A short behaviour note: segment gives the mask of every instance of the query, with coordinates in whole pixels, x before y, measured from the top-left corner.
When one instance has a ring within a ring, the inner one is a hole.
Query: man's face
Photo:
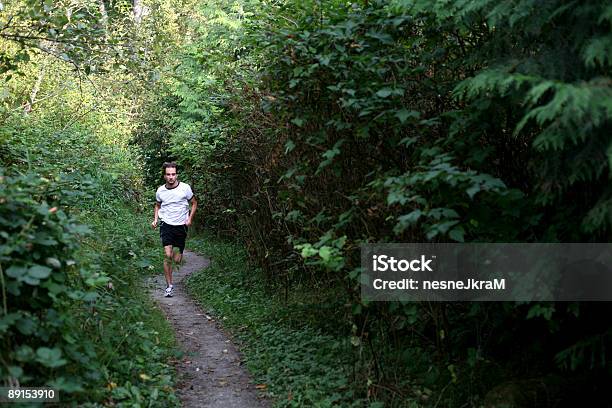
[[[172,185],[176,182],[177,178],[176,168],[170,167],[169,167],[165,169],[165,172],[164,177],[168,185]]]

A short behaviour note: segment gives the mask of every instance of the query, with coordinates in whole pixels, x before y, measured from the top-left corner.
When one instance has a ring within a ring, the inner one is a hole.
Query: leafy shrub
[[[404,391],[410,388],[384,369],[396,360],[398,372],[428,377],[428,387],[438,387],[442,404],[462,406],[467,400],[478,405],[487,389],[509,377],[572,371],[583,378],[595,378],[591,391],[609,378],[609,360],[598,345],[609,339],[609,324],[584,317],[584,305],[559,305],[363,304],[359,299],[359,244],[371,242],[415,241],[498,242],[596,242],[610,239],[610,99],[610,6],[604,1],[570,4],[562,1],[407,1],[353,3],[288,1],[268,3],[248,9],[257,17],[234,23],[243,41],[224,42],[214,30],[206,30],[182,53],[181,76],[166,89],[169,118],[161,121],[174,132],[165,145],[170,153],[184,159],[187,173],[206,194],[209,226],[240,236],[270,286],[287,293],[307,283],[314,288],[335,288],[334,298],[351,307],[337,308],[329,315],[342,322],[335,329],[355,337],[363,367],[378,367],[367,388],[371,395],[389,402],[397,397],[388,382],[401,383]],[[418,360],[422,371],[415,374],[402,348],[432,355]],[[517,342],[517,332],[538,339],[531,342]],[[237,68],[233,76],[222,67],[223,51],[227,65]],[[512,354],[526,356],[523,364],[514,364]],[[379,353],[368,349],[366,339],[379,347]],[[605,307],[588,307],[600,316]],[[225,16],[234,16],[220,4]]]
[[[32,173],[24,175],[7,175],[2,172],[0,190],[2,234],[1,232],[3,309],[2,326],[2,378],[9,378],[10,382],[35,385],[54,385],[63,391],[71,392],[83,390],[84,378],[91,380],[100,380],[99,375],[96,371],[85,372],[86,367],[94,363],[96,356],[91,342],[78,340],[82,331],[71,317],[71,312],[88,315],[98,296],[96,289],[110,280],[106,275],[84,268],[75,260],[74,255],[80,236],[89,230],[78,224],[61,209],[57,208],[57,201],[52,199],[49,191],[51,184],[49,180]]]

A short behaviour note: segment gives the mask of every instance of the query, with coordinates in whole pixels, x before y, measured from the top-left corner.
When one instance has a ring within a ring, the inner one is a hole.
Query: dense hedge
[[[167,363],[173,338],[160,320],[160,312],[151,311],[152,306],[141,288],[142,274],[151,263],[149,251],[156,241],[154,236],[142,240],[142,227],[148,225],[148,217],[134,216],[139,210],[137,202],[127,203],[126,198],[137,198],[138,184],[128,183],[130,177],[139,177],[129,160],[124,162],[114,149],[99,146],[91,155],[82,156],[95,137],[82,128],[73,129],[67,134],[49,136],[53,127],[17,115],[0,128],[2,139],[0,162],[0,285],[2,296],[0,311],[0,380],[7,386],[48,386],[58,389],[63,404],[110,403],[146,403],[151,406],[166,406],[178,403],[173,391],[173,372]],[[108,164],[104,171],[91,161],[102,160]],[[112,172],[122,167],[121,177]]]
[[[358,295],[359,244],[369,242],[431,241],[530,242],[595,242],[609,240],[611,223],[609,151],[612,147],[610,65],[612,9],[605,1],[567,4],[561,1],[478,2],[372,1],[361,3],[288,1],[247,7],[217,6],[218,25],[199,31],[195,41],[183,50],[176,75],[161,88],[159,100],[169,117],[149,113],[136,140],[150,157],[178,159],[187,178],[202,195],[206,226],[241,238],[271,287],[288,290],[306,282],[316,288],[333,286],[337,291],[318,307],[341,322],[335,329],[355,339],[355,350],[362,360],[356,382],[368,398],[393,400],[397,394],[410,395],[410,387],[395,376],[397,372],[421,378],[451,405],[482,402],[494,386],[513,379],[542,379],[543,384],[558,384],[552,393],[560,398],[589,390],[597,399],[610,375],[610,357],[604,352],[612,334],[605,304],[363,304]],[[574,389],[553,378],[577,378]]]

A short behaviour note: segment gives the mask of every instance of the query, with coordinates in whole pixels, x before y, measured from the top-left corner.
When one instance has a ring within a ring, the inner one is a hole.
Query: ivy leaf
[[[324,246],[319,249],[319,255],[323,261],[327,262],[330,260],[331,254],[331,247],[327,246]]]
[[[304,123],[304,120],[300,118],[295,118],[291,120],[291,124],[292,123],[299,127],[302,127]]]
[[[19,278],[25,275],[27,271],[26,267],[12,265],[6,271],[6,275],[13,278]]]
[[[285,154],[287,154],[294,150],[294,149],[296,146],[294,142],[290,139],[288,139],[285,144]]]
[[[420,117],[420,112],[416,111],[410,111],[404,108],[402,108],[402,109],[396,112],[395,115],[400,121],[403,125],[405,123],[408,118],[412,118],[417,119]]]
[[[32,348],[31,347],[26,345],[23,345],[18,347],[15,351],[15,357],[17,361],[24,362],[28,362],[33,360],[34,356],[34,352]]]
[[[48,385],[61,391],[64,391],[68,393],[72,393],[80,391],[83,391],[83,387],[81,384],[81,380],[74,377],[69,377],[67,378],[63,377],[59,377],[49,382]]]
[[[28,276],[35,279],[44,279],[48,277],[51,273],[52,269],[48,267],[40,265],[35,265],[31,267],[30,267],[28,271]]]
[[[345,245],[347,238],[347,236],[345,235],[333,241],[334,246],[339,249],[340,249]]]
[[[395,234],[399,234],[403,232],[407,228],[411,225],[416,224],[419,219],[423,214],[423,213],[420,209],[416,209],[411,212],[407,214],[402,215],[398,217],[398,221],[393,230]]]
[[[23,374],[23,370],[21,367],[17,366],[8,366],[8,370],[11,377],[18,378],[22,376]]]
[[[417,141],[417,137],[413,136],[406,136],[408,137],[404,137],[398,144],[398,146],[402,146],[409,147]]]
[[[415,224],[421,216],[423,214],[421,210],[420,209],[416,209],[411,212],[407,214],[403,215],[399,217],[398,218],[399,221],[404,224]]]
[[[371,30],[364,34],[368,37],[378,40],[384,44],[393,44],[394,40],[392,36],[388,34]]]
[[[60,349],[56,347],[52,349],[45,347],[39,347],[36,352],[36,361],[37,361],[47,367],[54,368],[62,366],[68,362],[66,360],[61,358],[62,353]]]
[[[36,321],[29,317],[23,317],[17,321],[16,324],[17,329],[23,334],[26,335],[30,335],[34,333],[36,331],[37,325]]]
[[[550,320],[555,310],[554,304],[550,305],[546,304],[538,304],[531,306],[527,314],[526,319],[530,319],[541,316],[545,318],[546,320]]]
[[[1,318],[0,319],[0,333],[4,332],[20,318],[20,314],[18,313],[10,313],[5,316]]]
[[[390,88],[383,88],[376,92],[376,95],[381,98],[385,98],[389,96],[393,93],[393,90]]]
[[[151,262],[150,260],[146,258],[142,258],[142,259],[138,261],[137,265],[141,268],[146,268],[153,264]]]
[[[301,249],[301,257],[305,259],[315,255],[318,254],[318,250],[314,248],[313,248],[311,244],[301,244],[294,247],[297,249]]]
[[[473,198],[475,194],[481,190],[481,189],[480,185],[476,184],[474,186],[473,184],[470,188],[466,189],[466,192],[470,198]]]
[[[449,237],[454,240],[458,242],[464,242],[464,236],[465,230],[461,227],[456,227],[451,230],[449,234]]]
[[[456,220],[452,220],[434,224],[427,232],[426,235],[427,239],[431,240],[432,239],[438,235],[441,235],[446,233],[450,228],[459,223],[460,222]]]
[[[31,277],[28,275],[24,275],[26,276],[22,277],[23,282],[30,285],[35,286],[40,284],[40,280],[36,278]]]

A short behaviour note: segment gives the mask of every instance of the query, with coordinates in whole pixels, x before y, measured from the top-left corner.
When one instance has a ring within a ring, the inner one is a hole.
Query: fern
[[[605,35],[607,36],[602,36],[591,39],[585,46],[582,57],[586,66],[594,68],[597,67],[609,67],[612,63],[612,35]]]

